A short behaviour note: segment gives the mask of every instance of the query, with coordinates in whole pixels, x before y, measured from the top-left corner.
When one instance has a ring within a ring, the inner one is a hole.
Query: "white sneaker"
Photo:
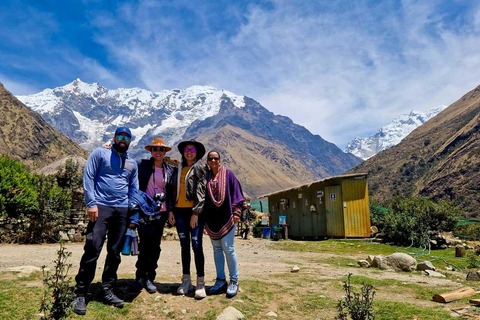
[[[204,277],[197,277],[197,283],[195,293],[195,298],[200,300],[206,297],[205,284]]]
[[[177,292],[177,293],[181,295],[185,295],[192,291],[194,289],[192,284],[191,283],[191,279],[189,274],[187,275],[183,275],[182,278],[182,284],[178,287]]]

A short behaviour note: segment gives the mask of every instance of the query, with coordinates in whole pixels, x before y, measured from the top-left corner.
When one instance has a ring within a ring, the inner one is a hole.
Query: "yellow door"
[[[345,237],[344,218],[343,214],[342,197],[342,189],[340,185],[325,187],[325,202],[326,214],[327,236],[336,237]]]

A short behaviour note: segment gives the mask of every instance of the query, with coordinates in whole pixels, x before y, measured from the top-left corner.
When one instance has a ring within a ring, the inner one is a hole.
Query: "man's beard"
[[[124,153],[128,151],[129,146],[125,144],[122,145],[118,144],[113,144],[113,148],[120,153]]]

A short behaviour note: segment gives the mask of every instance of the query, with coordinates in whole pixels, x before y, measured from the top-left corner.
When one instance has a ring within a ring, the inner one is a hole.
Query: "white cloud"
[[[16,81],[9,78],[5,75],[0,73],[0,81],[6,89],[15,95],[22,95],[35,93],[40,91],[42,90],[34,85],[32,85],[28,84],[22,81]]]
[[[231,2],[167,1],[140,0],[134,3],[127,2],[116,7],[115,11],[88,11],[94,32],[91,36],[106,52],[106,61],[93,55],[89,56],[72,48],[64,48],[55,50],[68,66],[53,62],[55,69],[90,82],[96,81],[110,88],[121,86],[137,86],[157,91],[162,89],[185,88],[195,84],[208,84],[254,98],[272,112],[290,117],[295,122],[341,147],[354,137],[372,134],[394,118],[413,109],[422,111],[439,105],[451,103],[480,83],[480,75],[476,71],[480,66],[480,35],[480,11],[477,2],[433,1],[299,1],[277,0],[246,5]],[[43,72],[52,67],[38,64]],[[97,1],[83,0],[87,4]]]

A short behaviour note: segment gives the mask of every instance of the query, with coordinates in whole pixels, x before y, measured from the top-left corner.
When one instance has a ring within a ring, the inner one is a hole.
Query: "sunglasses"
[[[196,148],[194,147],[190,147],[192,148],[185,147],[184,150],[184,152],[189,152],[194,153],[196,152]]]
[[[164,147],[152,147],[151,150],[151,152],[158,152],[156,151],[165,152],[166,150],[166,148]]]
[[[121,141],[124,140],[125,142],[129,142],[131,141],[131,137],[126,136],[122,135],[118,135],[116,136],[117,140]]]
[[[208,161],[220,161],[220,158],[218,157],[208,157]]]

